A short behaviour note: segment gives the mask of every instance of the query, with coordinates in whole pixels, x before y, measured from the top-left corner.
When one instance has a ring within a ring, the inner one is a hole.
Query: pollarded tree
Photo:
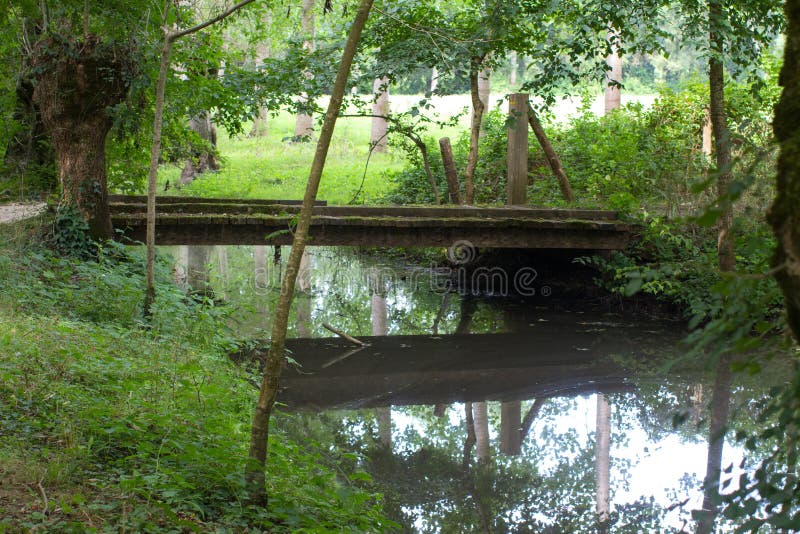
[[[146,174],[146,157],[140,147],[146,144],[146,117],[152,116],[153,96],[151,91],[157,68],[157,50],[161,41],[161,21],[165,6],[172,6],[172,0],[112,0],[101,2],[70,0],[55,2],[24,0],[12,6],[2,24],[18,36],[28,69],[21,76],[34,87],[32,97],[54,149],[61,186],[62,204],[76,207],[87,221],[93,238],[111,237],[112,230],[107,201],[106,155],[109,133],[113,127],[119,145],[131,147],[135,164],[126,167],[126,173],[137,175],[136,185],[140,186]],[[236,85],[206,76],[208,69],[220,67],[220,49],[213,36],[209,39],[187,40],[175,49],[175,63],[184,80],[172,82],[171,93],[176,95],[169,110],[171,140],[186,139],[186,119],[203,110],[215,109],[221,122],[235,131],[250,115],[252,106],[244,94],[251,88],[238,83],[235,60],[227,63]],[[180,1],[180,8],[170,9],[170,27],[191,24],[191,19],[206,16],[202,6]],[[171,142],[170,149],[181,149]]]
[[[132,0],[124,2],[86,2],[74,0],[51,5],[44,2],[23,2],[13,8],[30,70],[23,74],[34,84],[33,99],[54,149],[61,186],[63,204],[76,206],[87,220],[91,234],[99,238],[111,237],[112,229],[108,208],[105,166],[105,141],[113,123],[109,110],[124,100],[140,69],[142,48],[137,39],[142,35],[141,14],[156,10],[156,3],[150,0]]]

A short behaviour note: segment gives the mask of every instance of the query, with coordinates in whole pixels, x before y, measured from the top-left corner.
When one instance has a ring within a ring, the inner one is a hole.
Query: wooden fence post
[[[514,123],[508,130],[507,179],[507,204],[512,205],[526,204],[526,191],[528,176],[528,94],[512,94],[509,98],[509,116]]]

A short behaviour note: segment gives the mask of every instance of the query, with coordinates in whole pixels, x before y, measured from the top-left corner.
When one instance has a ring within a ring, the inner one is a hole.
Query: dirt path
[[[46,203],[36,202],[38,203],[13,203],[0,205],[0,224],[7,224],[33,217],[43,212],[46,208]]]

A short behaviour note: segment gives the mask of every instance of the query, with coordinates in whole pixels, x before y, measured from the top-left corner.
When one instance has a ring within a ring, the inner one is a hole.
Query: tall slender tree
[[[360,4],[347,38],[318,141],[308,180],[305,194],[294,233],[292,248],[287,264],[273,323],[270,348],[266,360],[258,399],[254,412],[251,434],[249,457],[245,472],[248,488],[253,501],[267,505],[265,469],[268,448],[269,424],[279,385],[290,309],[296,280],[303,252],[307,243],[312,213],[332,136],[346,90],[351,67],[361,35],[372,7],[372,0],[361,0]]]

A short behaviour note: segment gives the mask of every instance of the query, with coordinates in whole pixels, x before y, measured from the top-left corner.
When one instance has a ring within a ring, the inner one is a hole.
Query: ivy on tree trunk
[[[76,206],[88,223],[90,235],[96,239],[112,238],[113,232],[108,204],[105,162],[105,139],[113,123],[106,109],[121,102],[125,97],[131,68],[126,47],[103,41],[99,36],[87,35],[79,39],[54,36],[39,42],[32,54],[31,65],[37,74],[33,94],[33,100],[40,112],[42,122],[51,140],[56,157],[62,190],[62,204]]]
[[[788,23],[783,65],[780,75],[780,83],[783,87],[783,93],[775,110],[774,129],[775,136],[780,145],[780,155],[778,160],[777,195],[769,214],[769,220],[777,240],[777,246],[773,261],[776,271],[775,276],[784,294],[788,321],[796,339],[800,341],[800,0],[787,0],[784,8]]]

